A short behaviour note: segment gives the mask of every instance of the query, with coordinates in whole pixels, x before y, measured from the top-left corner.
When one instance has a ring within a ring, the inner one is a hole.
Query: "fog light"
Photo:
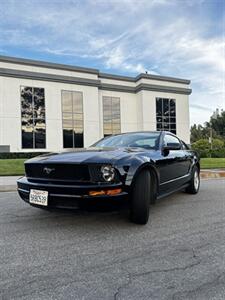
[[[105,195],[105,191],[101,190],[102,191],[89,191],[89,196],[98,196]]]
[[[106,191],[107,195],[115,195],[121,193],[122,189],[114,189],[112,190],[108,190]]]
[[[115,170],[112,166],[108,165],[106,166],[101,167],[102,176],[105,181],[109,182],[113,180],[115,176]]]
[[[116,189],[107,190],[93,191],[89,191],[89,196],[99,196],[106,195],[111,196],[116,195],[122,192],[122,189],[120,188]]]

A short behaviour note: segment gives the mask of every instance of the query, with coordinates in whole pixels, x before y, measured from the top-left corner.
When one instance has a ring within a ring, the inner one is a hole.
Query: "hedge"
[[[14,159],[23,158],[27,159],[32,158],[39,155],[47,154],[47,152],[19,152],[21,153],[14,152],[10,152],[8,153],[0,153],[0,159]]]
[[[216,158],[225,158],[225,145],[224,140],[217,139],[213,139],[212,147],[212,151],[211,149],[211,145],[207,139],[201,139],[192,144],[191,148],[195,150],[199,153],[202,158],[211,158],[209,157]]]

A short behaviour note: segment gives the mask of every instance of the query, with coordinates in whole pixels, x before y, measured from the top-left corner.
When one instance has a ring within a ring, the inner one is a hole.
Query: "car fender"
[[[143,169],[147,169],[154,173],[156,181],[156,185],[157,189],[156,189],[158,192],[159,182],[159,174],[157,170],[153,161],[149,161],[151,162],[145,162],[139,165],[135,170],[131,168],[128,173],[127,176],[126,181],[126,185],[130,187],[131,190],[136,179],[140,173]]]

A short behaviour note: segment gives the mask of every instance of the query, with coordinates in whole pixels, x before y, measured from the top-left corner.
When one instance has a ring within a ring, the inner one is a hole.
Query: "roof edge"
[[[119,75],[112,74],[108,73],[104,73],[100,72],[99,74],[99,78],[111,79],[116,80],[127,81],[136,83],[138,81],[142,79],[148,79],[160,81],[164,81],[176,83],[185,84],[189,85],[191,82],[191,81],[187,79],[183,79],[174,77],[157,75],[141,73],[135,77]]]
[[[0,62],[13,63],[24,65],[36,66],[39,67],[55,69],[70,71],[73,71],[98,75],[99,78],[103,78],[108,79],[125,81],[130,82],[136,82],[140,80],[141,79],[149,79],[161,81],[165,81],[169,82],[185,84],[190,85],[191,81],[187,79],[176,78],[174,77],[157,75],[141,73],[135,77],[129,76],[112,74],[108,73],[101,72],[97,69],[93,68],[82,67],[69,65],[65,64],[54,63],[45,61],[23,58],[15,57],[0,55]]]
[[[110,79],[125,81],[136,82],[135,77],[120,75],[113,74],[100,72],[99,74],[99,78]]]
[[[166,76],[156,75],[150,74],[143,73],[139,74],[139,75],[135,77],[135,81],[137,81],[144,78],[145,79],[150,79],[162,81],[167,81],[177,83],[190,84],[191,81],[187,79],[178,78],[174,77]]]
[[[65,70],[70,71],[74,71],[92,74],[99,74],[99,70],[98,69],[82,67],[75,66],[64,64],[54,63],[45,61],[28,59],[24,58],[15,57],[7,56],[0,55],[0,62],[14,63],[18,64],[34,66],[47,68]]]
[[[144,83],[139,83],[136,87],[132,86],[104,83],[97,79],[90,79],[78,77],[69,76],[52,74],[35,72],[19,70],[12,69],[0,68],[0,76],[17,78],[21,78],[35,80],[46,81],[59,82],[63,83],[72,84],[82,85],[95,87],[104,90],[122,92],[133,93],[137,93],[143,90],[152,91],[164,92],[169,93],[185,94],[187,95],[191,94],[191,89],[180,87],[175,87],[159,85]]]

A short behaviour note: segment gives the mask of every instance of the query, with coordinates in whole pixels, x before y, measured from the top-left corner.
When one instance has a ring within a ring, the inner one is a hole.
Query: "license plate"
[[[30,190],[29,201],[30,203],[39,205],[43,206],[47,206],[48,204],[48,193],[47,191],[37,190],[32,189]]]

